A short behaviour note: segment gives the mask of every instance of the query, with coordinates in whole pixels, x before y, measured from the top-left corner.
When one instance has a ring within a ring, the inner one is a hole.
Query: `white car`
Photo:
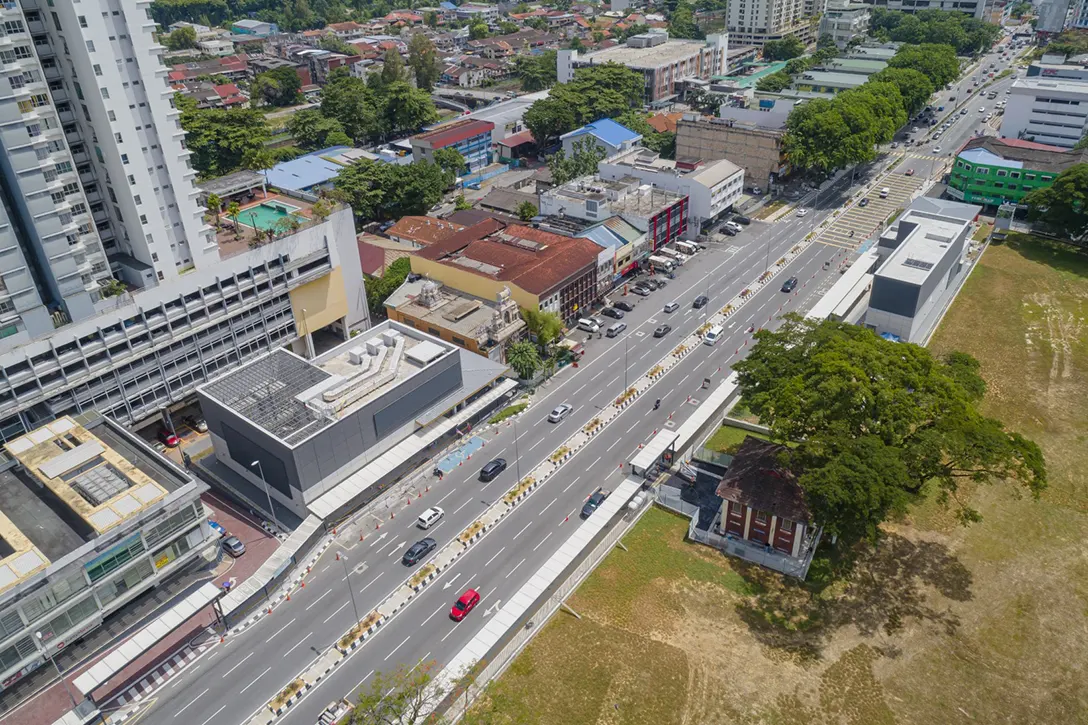
[[[559,423],[571,414],[573,407],[569,404],[563,403],[554,408],[548,416],[548,421],[552,423]]]
[[[937,154],[941,153],[942,150],[940,146],[935,146],[932,151],[933,153]]]
[[[985,112],[985,107],[979,107],[978,111],[980,114]]]
[[[807,216],[808,212],[808,210],[804,208],[801,208],[797,210],[796,215],[798,217],[803,217]]]

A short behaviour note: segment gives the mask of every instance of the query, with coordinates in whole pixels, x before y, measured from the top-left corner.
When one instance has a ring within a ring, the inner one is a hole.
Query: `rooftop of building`
[[[493,323],[497,310],[497,301],[486,301],[443,285],[427,278],[421,277],[407,280],[386,299],[385,306],[439,328],[443,328],[461,337],[479,341],[488,339],[487,328]],[[519,329],[526,325],[520,318],[513,325]]]
[[[1015,80],[1011,87],[1011,91],[1014,96],[1019,91],[1034,94],[1040,91],[1053,91],[1074,94],[1081,96],[1088,95],[1088,84],[1080,80],[1049,77],[1034,76]]]
[[[840,88],[856,88],[867,81],[867,76],[860,74],[810,70],[803,73],[794,80],[794,85],[799,86],[810,84]]]
[[[765,62],[761,60],[742,64],[740,72],[730,75],[712,76],[711,80],[718,81],[729,81],[737,83],[741,88],[754,87],[760,79],[777,72],[785,68],[787,61]]]
[[[447,238],[453,234],[464,229],[464,225],[441,219],[425,216],[405,216],[400,219],[391,227],[384,232],[387,236],[415,242],[421,245],[426,246]]]
[[[489,121],[467,118],[462,119],[433,128],[411,137],[412,145],[420,144],[434,148],[442,148],[479,135],[492,132],[496,125]]]
[[[972,163],[1009,168],[1050,172],[1058,174],[1079,163],[1088,163],[1088,149],[1073,151],[1069,149],[1016,139],[1001,139],[994,137],[985,136],[971,138],[956,156],[961,160]]]
[[[640,134],[608,118],[604,118],[562,135],[560,139],[576,138],[583,135],[590,135],[612,146],[619,146],[624,143],[630,143],[643,137]]]
[[[725,500],[736,502],[756,510],[799,522],[809,522],[811,517],[795,472],[783,462],[789,450],[784,445],[747,435],[734,455],[728,470],[716,489],[717,495]]]
[[[683,177],[710,188],[743,171],[740,167],[726,159],[718,159],[710,161],[692,160],[674,160],[662,158],[658,153],[646,148],[636,147],[620,153],[602,161],[602,163],[618,165],[634,169],[673,174],[678,177]]]
[[[654,69],[681,61],[700,54],[708,45],[703,41],[670,39],[659,45],[648,47],[635,47],[628,45],[619,45],[577,58],[577,63],[600,64],[612,62],[636,69]]]
[[[125,522],[131,520],[192,480],[114,423],[93,413],[78,418],[62,417],[5,444],[3,464],[0,468],[0,592],[8,589]]]
[[[644,218],[652,216],[684,199],[685,195],[654,187],[633,176],[624,176],[617,179],[601,179],[598,175],[573,180],[561,186],[550,189],[543,194],[547,196],[560,197],[606,203],[613,214],[627,213],[637,217]]]
[[[591,240],[603,248],[613,249],[624,246],[646,236],[646,233],[639,230],[618,216],[614,216],[585,229],[580,231],[575,235]]]
[[[895,222],[882,233],[881,238],[895,247],[875,274],[879,277],[895,280],[916,286],[921,286],[949,251],[951,245],[982,207],[945,201],[939,206],[931,204],[911,204]]]
[[[423,369],[452,354],[459,354],[457,347],[407,326],[388,320],[309,361],[281,348],[274,350],[200,387],[199,392],[252,423],[290,447],[294,447],[379,397],[408,382]]]
[[[869,75],[877,73],[883,70],[888,66],[887,61],[880,59],[852,58],[842,58],[836,57],[824,63],[822,67],[828,71],[834,71]]]
[[[519,207],[526,202],[538,207],[538,198],[536,194],[507,188],[492,188],[486,195],[477,202],[477,206],[507,213],[513,215],[517,215]]]
[[[517,224],[508,225],[493,219],[481,222],[437,244],[419,251],[417,256],[456,267],[496,281],[509,282],[532,294],[541,294],[551,291],[565,280],[588,266],[594,266],[600,250],[598,246],[589,240],[569,237]]]

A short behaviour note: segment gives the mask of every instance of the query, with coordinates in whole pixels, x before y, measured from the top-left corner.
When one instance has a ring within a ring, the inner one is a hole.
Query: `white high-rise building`
[[[132,423],[179,402],[214,370],[334,322],[341,334],[367,320],[351,212],[341,207],[326,215],[309,215],[302,200],[263,211],[262,218],[294,207],[303,228],[278,240],[230,245],[207,223],[169,83],[146,0],[2,0],[0,10],[0,439],[7,439],[52,418],[93,408]],[[331,297],[313,293],[312,282],[334,287]],[[124,283],[127,291],[117,296],[114,279]]]
[[[819,16],[826,8],[826,0],[737,0],[729,3],[727,10],[727,28],[731,42],[734,46],[747,45],[763,46],[767,41],[779,40],[789,35],[794,35],[807,45],[815,42]]]

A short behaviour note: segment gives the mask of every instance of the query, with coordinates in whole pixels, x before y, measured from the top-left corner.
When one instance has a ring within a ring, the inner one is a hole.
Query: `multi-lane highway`
[[[714,242],[678,272],[665,288],[645,298],[626,296],[636,307],[624,317],[629,329],[616,339],[589,339],[581,366],[564,372],[536,394],[532,407],[514,424],[489,432],[486,447],[433,486],[428,494],[364,540],[338,540],[317,563],[303,587],[262,621],[208,650],[180,676],[170,680],[140,704],[144,722],[202,725],[244,723],[349,628],[356,613],[368,613],[413,571],[400,563],[404,550],[424,534],[414,527],[414,513],[429,505],[440,505],[446,517],[426,533],[443,546],[513,485],[520,473],[527,473],[624,389],[625,382],[645,373],[710,314],[755,280],[766,267],[850,201],[860,186],[873,182],[860,173],[855,186],[822,191],[817,204],[810,198],[798,203],[812,211],[803,217],[791,213],[772,225],[756,221],[736,237]],[[313,689],[281,719],[290,724],[311,725],[328,702],[355,691],[377,672],[431,660],[443,665],[475,635],[482,623],[554,553],[576,524],[583,499],[598,486],[611,487],[622,479],[618,468],[657,429],[685,418],[699,398],[703,379],[727,374],[753,327],[765,326],[782,313],[810,307],[824,277],[835,274],[836,264],[825,270],[824,261],[847,256],[853,236],[809,246],[774,283],[756,293],[732,319],[722,342],[688,355],[509,515]],[[482,603],[460,624],[449,620],[449,608],[458,595],[470,586],[483,594]],[[947,148],[957,148],[976,130],[978,101],[970,101],[972,110],[946,132]],[[895,174],[912,168],[923,179],[947,158],[917,158],[910,148]],[[479,466],[494,456],[509,460],[509,468],[489,484],[477,481]],[[563,401],[574,406],[574,413],[557,425],[546,421],[550,409]],[[779,292],[780,282],[791,275],[801,280],[795,295]],[[652,329],[666,321],[674,330],[662,339],[653,338]],[[692,300],[702,293],[712,298],[703,310],[692,309]],[[954,91],[962,104],[972,84],[967,78]],[[678,311],[666,315],[662,308],[670,300],[680,304]],[[888,204],[903,204],[899,195]],[[896,185],[906,195],[910,187]]]

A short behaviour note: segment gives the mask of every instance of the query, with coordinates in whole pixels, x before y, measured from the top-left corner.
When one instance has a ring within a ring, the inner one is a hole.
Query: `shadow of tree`
[[[741,563],[734,565],[756,593],[737,604],[738,614],[758,640],[767,646],[805,661],[819,658],[830,638],[838,628],[853,624],[864,637],[889,636],[898,632],[911,620],[928,623],[948,634],[955,634],[960,619],[945,606],[932,602],[925,589],[932,588],[943,597],[956,602],[971,600],[972,575],[943,544],[927,541],[912,541],[897,534],[888,534],[877,545],[860,553],[843,577],[825,584],[816,585],[797,582],[753,564]],[[893,645],[884,654],[893,657],[896,653]]]
[[[1077,247],[1057,241],[1019,233],[1010,233],[1004,244],[1027,260],[1043,264],[1065,272],[1081,276],[1088,276],[1088,249]]]

